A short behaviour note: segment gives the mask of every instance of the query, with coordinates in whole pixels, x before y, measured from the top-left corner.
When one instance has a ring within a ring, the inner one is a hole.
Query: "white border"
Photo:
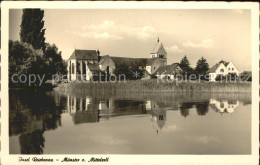
[[[1,123],[1,162],[3,165],[24,164],[38,164],[34,162],[26,163],[18,162],[19,155],[9,155],[9,131],[8,127],[9,123],[8,114],[8,54],[8,39],[9,31],[8,27],[9,21],[9,9],[33,8],[54,9],[132,9],[251,9],[251,36],[252,42],[251,46],[252,58],[252,72],[253,76],[252,91],[252,151],[251,155],[39,155],[34,156],[40,157],[58,159],[62,159],[67,156],[71,157],[84,158],[89,159],[93,156],[97,157],[102,156],[104,157],[109,156],[109,163],[81,163],[84,164],[174,164],[211,164],[229,164],[241,165],[250,164],[258,164],[259,156],[259,96],[259,4],[255,2],[234,2],[230,3],[226,2],[121,2],[116,1],[108,2],[49,2],[40,1],[36,2],[28,1],[10,2],[4,1],[1,5],[1,14],[2,36],[1,41],[2,45],[1,58],[2,87],[1,96],[2,102]],[[80,163],[59,163],[62,164],[82,164]],[[44,162],[43,164],[54,164]],[[30,155],[28,156],[32,157],[35,155]]]

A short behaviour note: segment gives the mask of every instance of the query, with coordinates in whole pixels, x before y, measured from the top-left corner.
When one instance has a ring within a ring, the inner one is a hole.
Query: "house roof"
[[[119,57],[111,57],[111,58],[114,62],[116,66],[122,65],[133,66],[146,66],[146,64],[148,60],[147,58],[135,58]]]
[[[86,60],[98,60],[98,58],[96,50],[78,50],[76,48],[70,57],[69,60],[71,59]]]
[[[216,71],[220,65],[222,63],[218,63],[216,64],[207,71],[207,73],[212,73]]]
[[[222,60],[220,61],[219,62],[219,63],[223,63],[225,67],[231,62],[227,62]]]
[[[173,70],[174,71],[179,65],[178,63],[174,63],[170,65],[161,66],[156,70],[155,74],[163,74],[161,73],[167,74],[171,74]]]

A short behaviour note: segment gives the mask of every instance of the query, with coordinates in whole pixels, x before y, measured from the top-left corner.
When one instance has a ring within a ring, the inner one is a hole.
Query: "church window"
[[[234,68],[231,69],[234,70]]]
[[[224,72],[224,69],[221,69],[220,72]]]
[[[74,67],[74,63],[72,63],[72,74],[76,73],[75,72]]]

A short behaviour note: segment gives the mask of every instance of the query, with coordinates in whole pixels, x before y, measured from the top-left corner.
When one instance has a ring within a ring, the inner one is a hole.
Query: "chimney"
[[[100,55],[100,51],[98,50],[97,49],[98,62],[99,63],[101,59]]]

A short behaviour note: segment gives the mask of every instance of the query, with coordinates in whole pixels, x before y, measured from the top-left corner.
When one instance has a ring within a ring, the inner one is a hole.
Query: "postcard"
[[[201,164],[258,164],[259,160],[259,4],[254,2],[142,2],[21,2],[1,2],[1,136],[1,165],[25,164],[82,164],[86,165],[115,164],[176,164],[180,165]]]

